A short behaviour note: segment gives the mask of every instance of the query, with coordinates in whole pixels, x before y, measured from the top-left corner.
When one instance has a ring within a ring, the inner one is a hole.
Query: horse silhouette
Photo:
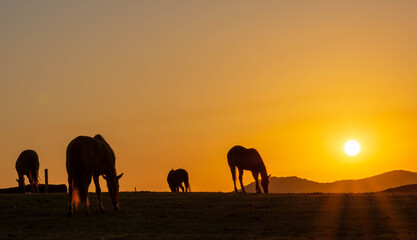
[[[123,173],[118,176],[117,177],[115,165],[115,155],[112,149],[102,136],[98,134],[93,138],[86,136],[80,136],[72,140],[67,147],[66,158],[66,166],[68,175],[69,191],[69,203],[67,217],[72,217],[74,207],[78,207],[79,201],[86,215],[90,215],[88,207],[88,188],[93,178],[96,189],[97,199],[98,197],[97,203],[100,210],[103,211],[104,209],[101,199],[101,189],[99,183],[99,176],[103,176],[107,183],[108,190],[113,204],[114,210],[119,210],[119,179],[122,177]]]
[[[24,150],[19,156],[16,162],[15,167],[18,174],[18,179],[16,179],[19,185],[19,188],[21,192],[26,192],[25,187],[25,182],[24,175],[26,175],[29,180],[29,182],[31,186],[32,192],[39,192],[38,187],[39,177],[38,173],[39,169],[39,160],[38,156],[36,152],[32,150]]]
[[[256,192],[261,193],[258,181],[258,175],[261,174],[261,184],[263,188],[265,193],[268,193],[269,177],[267,174],[266,168],[262,159],[257,150],[252,148],[248,149],[244,147],[240,146],[233,146],[227,154],[228,163],[230,168],[234,184],[234,189],[237,194],[238,191],[236,185],[236,167],[238,168],[239,174],[239,179],[241,186],[242,192],[246,193],[242,180],[243,170],[247,170],[251,171],[256,183]]]
[[[187,171],[183,169],[179,169],[175,170],[172,169],[169,173],[167,179],[167,181],[172,192],[179,192],[179,189],[180,187],[183,192],[191,192],[189,181],[189,179]],[[182,184],[182,183],[184,183],[185,189]]]

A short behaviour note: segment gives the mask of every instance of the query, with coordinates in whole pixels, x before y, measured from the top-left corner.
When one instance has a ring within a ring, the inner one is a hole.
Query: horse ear
[[[123,175],[125,173],[120,174],[118,177],[117,175],[117,179],[120,179]]]
[[[103,179],[107,180],[107,177],[104,175],[102,175]]]
[[[270,175],[272,174],[268,175],[268,179],[272,176]]]

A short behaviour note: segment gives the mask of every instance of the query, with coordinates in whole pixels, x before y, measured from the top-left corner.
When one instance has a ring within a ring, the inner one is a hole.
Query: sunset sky
[[[227,151],[234,145],[257,148],[272,176],[296,176],[322,182],[366,177],[397,169],[417,171],[417,1],[307,1],[208,1],[0,1],[0,187],[17,186],[15,164],[18,155],[25,149],[33,149],[39,154],[42,182],[45,168],[49,169],[49,183],[67,183],[65,152],[68,144],[75,136],[102,134],[115,151],[117,171],[125,173],[120,182],[122,191],[140,190],[169,191],[165,178],[172,168],[184,168],[189,172],[192,191],[233,191],[233,184],[226,157]],[[350,157],[343,152],[343,145],[350,139],[358,140],[362,148],[358,156]],[[247,171],[244,180],[247,185],[254,179]]]

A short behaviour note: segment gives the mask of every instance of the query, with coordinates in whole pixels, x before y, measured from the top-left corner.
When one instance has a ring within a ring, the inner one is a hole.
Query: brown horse
[[[39,179],[38,175],[39,167],[39,160],[38,156],[36,152],[32,150],[24,150],[19,156],[16,162],[15,167],[18,174],[18,179],[16,179],[19,184],[19,187],[21,192],[25,192],[25,184],[24,175],[26,175],[29,180],[31,186],[32,192],[39,192],[38,187],[38,183]]]
[[[179,192],[179,189],[180,187],[183,192],[191,192],[189,181],[189,179],[187,171],[183,169],[179,169],[175,170],[172,169],[169,173],[167,179],[167,181],[172,192]],[[184,188],[182,185],[182,183],[184,183],[185,189]]]
[[[243,170],[247,170],[251,171],[256,183],[256,192],[261,194],[261,190],[259,186],[258,179],[258,175],[261,174],[261,183],[265,193],[268,193],[269,177],[267,174],[266,168],[259,153],[254,148],[247,149],[241,146],[233,146],[229,151],[227,155],[228,163],[231,170],[233,180],[234,184],[234,189],[237,194],[238,191],[236,185],[236,175],[235,170],[237,166],[239,173],[239,179],[241,186],[242,192],[246,192],[244,188],[243,181],[242,183]]]
[[[73,213],[73,208],[78,205],[79,200],[86,215],[89,215],[88,204],[88,188],[93,178],[96,189],[99,210],[103,211],[104,209],[101,199],[101,189],[99,183],[99,176],[103,176],[107,183],[108,190],[110,194],[114,209],[115,210],[119,210],[119,202],[118,198],[119,190],[119,179],[122,177],[123,173],[117,176],[115,166],[115,155],[109,144],[105,141],[101,135],[97,135],[93,138],[86,136],[80,136],[72,140],[67,147],[66,158],[66,166],[68,175],[69,191],[69,204],[67,217],[71,217]]]

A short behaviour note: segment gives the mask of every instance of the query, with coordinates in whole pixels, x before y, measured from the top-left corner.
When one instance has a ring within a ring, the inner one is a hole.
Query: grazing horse
[[[93,178],[96,189],[99,210],[103,211],[104,209],[101,199],[101,189],[99,183],[99,176],[103,176],[107,183],[108,190],[110,194],[114,210],[119,210],[119,201],[118,197],[119,193],[119,179],[122,177],[123,173],[117,176],[115,166],[115,154],[110,146],[101,135],[97,135],[93,138],[86,136],[80,136],[72,140],[67,147],[66,158],[66,166],[68,175],[69,193],[69,204],[67,217],[71,217],[73,213],[73,209],[80,202],[83,209],[86,215],[90,215],[88,208],[88,188]]]
[[[16,162],[15,167],[17,171],[18,175],[18,179],[16,179],[19,184],[19,187],[21,192],[25,192],[25,184],[24,175],[26,175],[29,180],[31,186],[32,192],[39,192],[38,188],[38,184],[39,176],[38,178],[39,164],[39,160],[38,156],[36,152],[32,150],[24,150],[19,156]]]
[[[175,170],[172,169],[169,173],[167,179],[167,181],[172,192],[179,192],[179,189],[180,187],[183,192],[191,192],[189,181],[189,179],[187,171],[183,169],[179,169]],[[182,183],[184,183],[185,189],[184,188],[182,185]]]
[[[248,149],[241,146],[233,146],[229,151],[227,155],[228,163],[231,170],[233,180],[234,184],[234,189],[237,194],[238,191],[236,185],[236,173],[235,171],[237,166],[239,173],[239,179],[241,186],[242,192],[246,192],[244,188],[243,181],[242,183],[243,170],[247,170],[251,171],[256,183],[256,192],[261,194],[261,190],[259,186],[258,179],[258,175],[261,174],[261,183],[265,193],[268,193],[269,177],[267,174],[266,168],[259,153],[253,148]]]

